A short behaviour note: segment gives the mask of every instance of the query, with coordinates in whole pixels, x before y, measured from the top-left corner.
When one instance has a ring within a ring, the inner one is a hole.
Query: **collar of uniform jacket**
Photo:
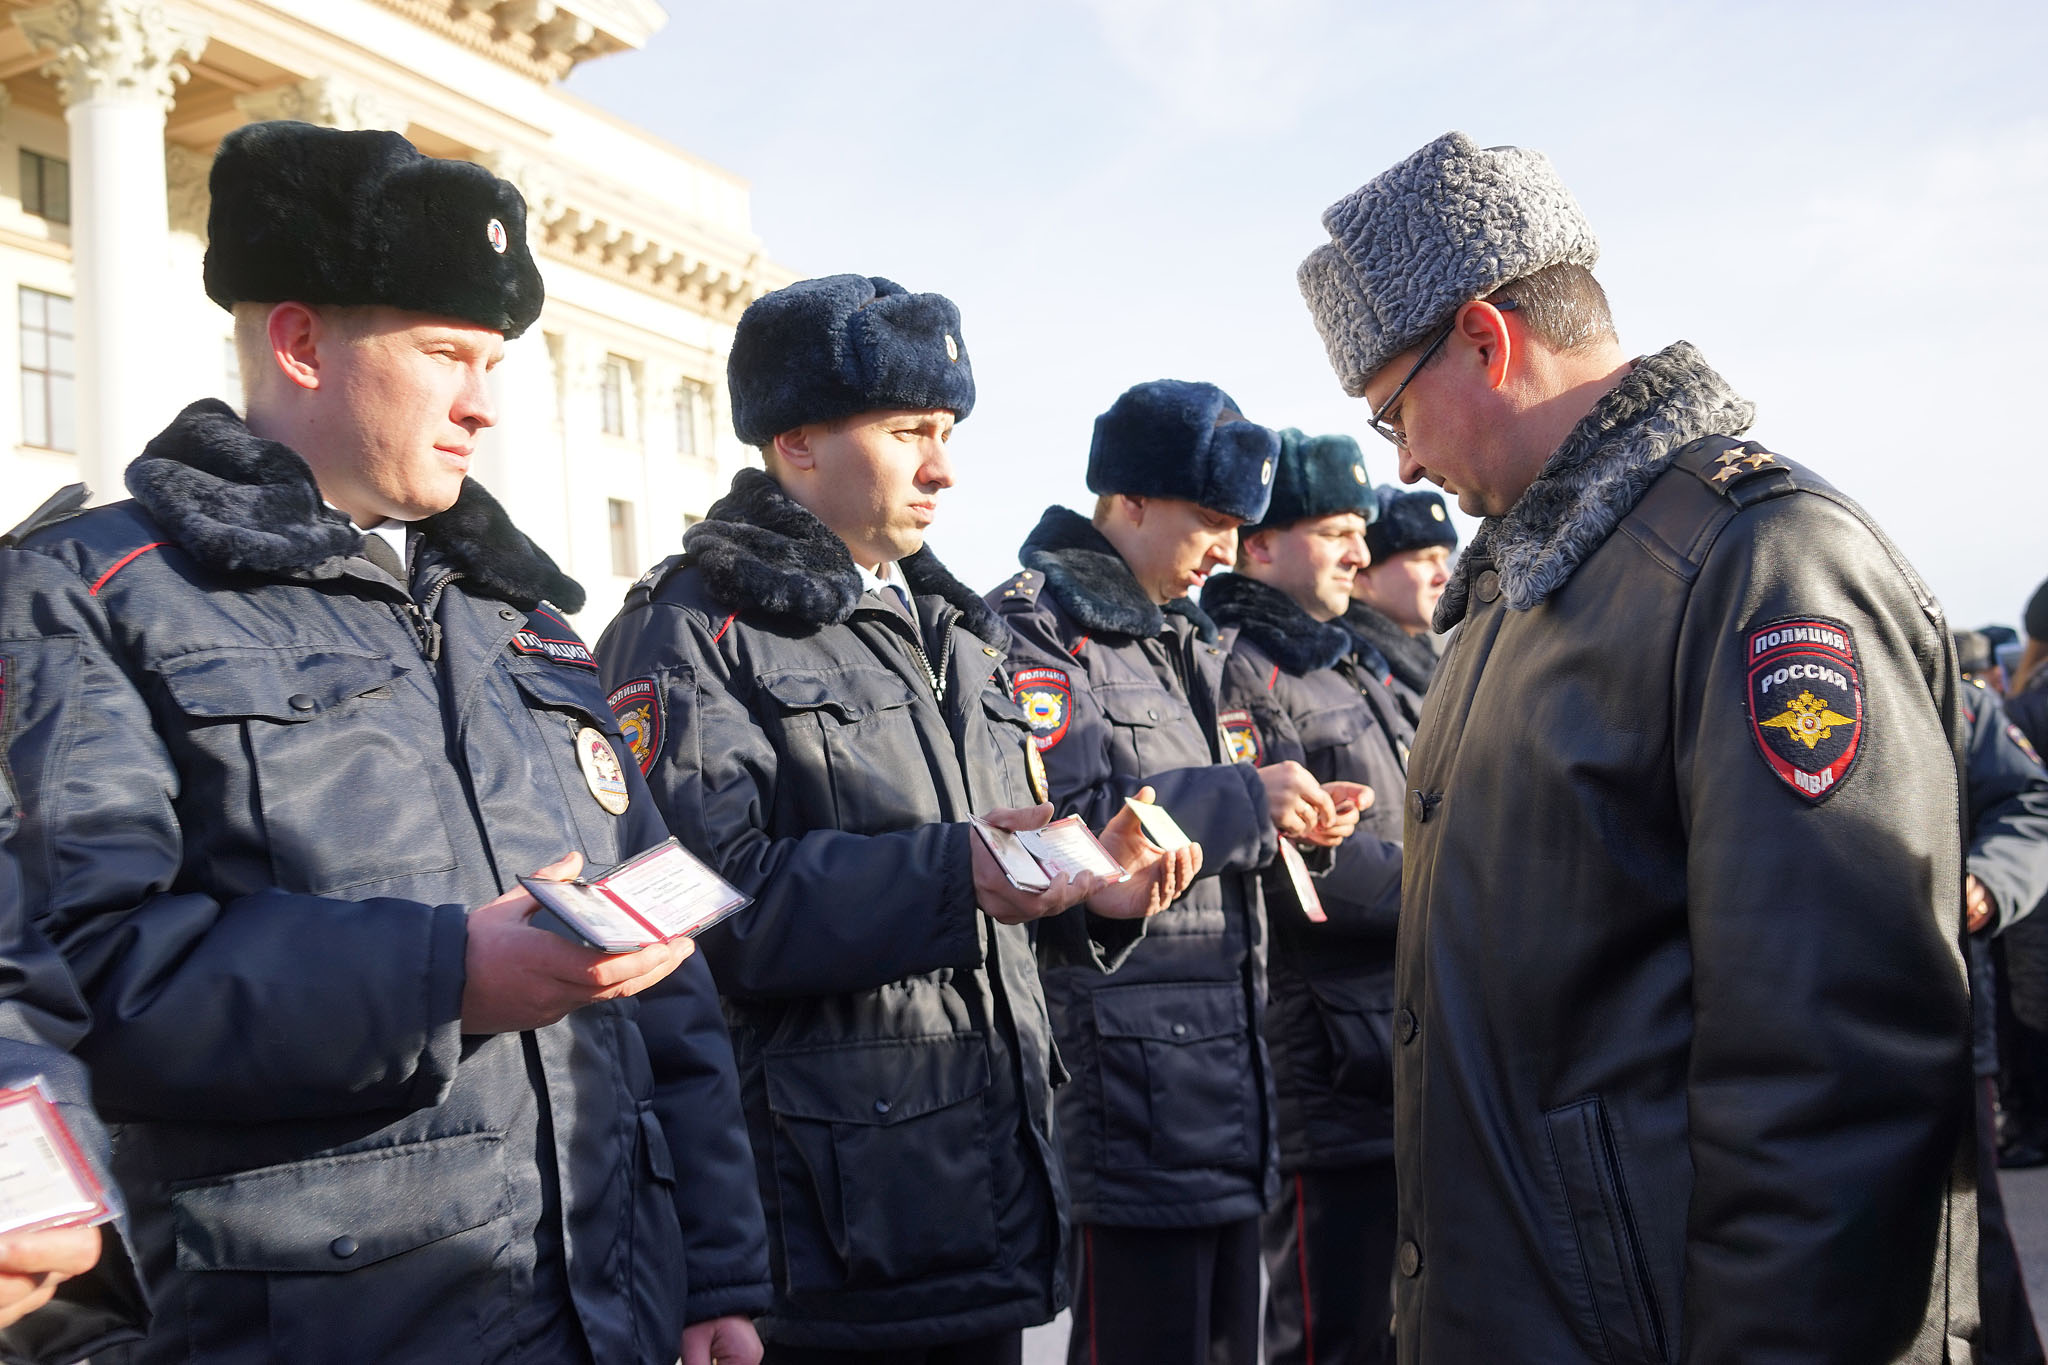
[[[1114,546],[1085,518],[1065,506],[1049,507],[1019,552],[1022,565],[1045,575],[1048,587],[1075,620],[1092,634],[1134,638],[1155,638],[1164,630],[1166,613],[1186,617],[1204,642],[1213,642],[1218,634],[1215,623],[1189,598],[1179,598],[1162,608],[1151,600]]]
[[[334,576],[343,560],[358,553],[365,537],[342,512],[325,505],[306,460],[286,445],[254,435],[226,403],[209,398],[190,405],[129,464],[125,479],[129,491],[174,544],[203,564],[227,572]],[[433,552],[460,571],[471,593],[495,597],[529,610],[544,599],[567,612],[581,610],[584,591],[510,521],[500,505],[475,480],[465,480],[453,508],[417,523],[421,556]]]
[[[696,568],[715,599],[740,611],[756,611],[812,626],[843,623],[852,617],[865,591],[862,577],[843,541],[761,470],[743,469],[736,474],[730,489],[684,537],[684,562]],[[964,627],[990,645],[1007,646],[1008,631],[981,599],[953,577],[927,547],[894,563],[895,572],[913,597],[937,596],[961,612]]]
[[[1332,623],[1318,622],[1284,592],[1242,573],[1226,573],[1210,580],[1202,590],[1201,606],[1220,627],[1238,626],[1240,637],[1248,639],[1291,676],[1334,667],[1360,643],[1350,632]]]
[[[1547,461],[1541,474],[1504,516],[1485,520],[1462,557],[1435,612],[1434,629],[1442,633],[1465,617],[1473,565],[1490,562],[1498,573],[1503,600],[1514,610],[1532,609],[1564,584],[1580,563],[1610,535],[1682,446],[1705,436],[1742,434],[1753,420],[1755,406],[1735,393],[1690,343],[1681,341],[1658,353],[1638,359],[1623,382],[1599,401]]]
[[[1343,618],[1344,625],[1355,633],[1365,647],[1374,651],[1397,680],[1419,695],[1427,690],[1437,661],[1436,649],[1426,640],[1410,634],[1370,603],[1354,599]]]

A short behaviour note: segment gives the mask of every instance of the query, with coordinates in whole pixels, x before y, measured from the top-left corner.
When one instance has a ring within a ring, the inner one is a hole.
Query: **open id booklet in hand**
[[[520,883],[541,905],[530,922],[579,944],[607,953],[627,953],[658,943],[693,936],[743,908],[751,900],[682,848],[674,837],[598,875],[563,882],[521,876]]]
[[[1050,888],[1052,876],[1063,873],[1071,877],[1091,872],[1119,882],[1130,876],[1086,826],[1079,816],[1070,816],[1035,830],[1009,831],[972,817],[970,821],[1014,887],[1031,893]]]
[[[41,1076],[17,1086],[0,1087],[0,1234],[46,1228],[101,1223],[115,1216],[106,1191],[46,1091]]]

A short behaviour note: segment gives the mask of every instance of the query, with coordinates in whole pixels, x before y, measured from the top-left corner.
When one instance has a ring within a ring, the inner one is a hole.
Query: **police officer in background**
[[[1390,1297],[1395,1242],[1391,1099],[1393,959],[1401,890],[1402,792],[1413,731],[1372,647],[1341,624],[1367,556],[1370,522],[1379,505],[1355,439],[1341,435],[1311,437],[1286,429],[1267,514],[1241,531],[1236,573],[1215,577],[1203,588],[1202,606],[1233,640],[1224,676],[1224,728],[1236,751],[1256,763],[1296,760],[1324,784],[1355,783],[1391,798],[1366,809],[1357,828],[1312,880],[1322,918],[1312,920],[1281,869],[1268,869],[1265,886],[1272,941],[1264,1035],[1272,1059],[1278,1103],[1280,1199],[1262,1220],[1269,1288],[1264,1318],[1265,1361],[1273,1365],[1376,1365],[1391,1358]]]
[[[1238,526],[1265,513],[1280,445],[1274,432],[1245,420],[1227,394],[1210,384],[1164,380],[1136,385],[1096,421],[1087,486],[1100,496],[1094,520],[1051,507],[1022,547],[1023,570],[987,597],[1014,635],[1012,685],[1030,720],[1058,809],[1101,824],[1144,787],[1205,851],[1204,877],[1157,920],[1113,979],[1072,964],[1085,926],[1071,914],[1039,926],[1047,998],[1074,1083],[1061,1090],[1060,1116],[1081,1239],[1070,1360],[1087,1364],[1250,1362],[1257,1351],[1258,1216],[1276,1194],[1271,1073],[1259,1032],[1264,1002],[1264,929],[1258,880],[1283,834],[1335,845],[1358,819],[1294,760],[1256,768],[1226,752],[1220,729],[1225,641],[1187,594],[1235,557]]]
[[[1131,815],[1107,822],[1106,840],[1138,875],[1118,886],[1091,876],[1032,892],[1011,885],[967,820],[974,815],[1011,829],[1041,826],[1049,816],[1027,724],[999,680],[1009,642],[998,620],[923,545],[954,472],[947,439],[974,404],[974,379],[954,304],[881,279],[844,275],[800,282],[756,300],[739,321],[729,364],[735,431],[764,456],[685,536],[685,549],[644,576],[599,645],[611,698],[673,831],[755,901],[705,937],[704,948],[726,999],[771,1235],[776,1300],[761,1326],[771,1364],[1015,1365],[1023,1327],[1047,1321],[1065,1304],[1066,1199],[1051,1110],[1057,1062],[1025,924],[1086,900],[1088,933],[1070,945],[1077,970],[1099,971],[1139,935],[1134,918],[1166,905],[1200,866],[1193,849],[1166,856],[1144,844]]]
[[[765,1249],[731,1061],[709,976],[684,943],[608,957],[533,926],[520,873],[562,878],[618,861],[667,837],[598,686],[595,661],[561,618],[583,595],[466,474],[478,432],[494,420],[485,375],[543,304],[518,192],[476,165],[425,158],[399,135],[264,122],[225,137],[212,170],[207,292],[235,315],[248,418],[213,399],[192,403],[127,469],[130,500],[81,512],[82,488],[14,533],[0,556],[0,647],[10,703],[7,759],[23,790],[22,866],[34,919],[67,959],[93,1017],[78,1049],[106,1118],[156,1319],[148,1339],[95,1361],[486,1362],[751,1362],[759,1351],[745,1315],[767,1304]]]
[[[1411,759],[1396,997],[1397,1339],[1402,1361],[1543,1360],[1967,1360],[1977,1333],[1967,991],[1961,955],[1961,721],[1951,640],[1934,597],[1858,507],[1808,470],[1742,436],[1755,413],[1688,343],[1632,359],[1621,348],[1598,280],[1592,230],[1544,156],[1447,133],[1333,205],[1299,279],[1340,381],[1400,450],[1403,480],[1429,479],[1486,522],[1461,557],[1434,623],[1460,632],[1439,666]]]
[[[1432,617],[1449,578],[1450,557],[1459,541],[1440,494],[1432,490],[1407,490],[1384,484],[1376,492],[1377,513],[1366,530],[1366,547],[1372,561],[1359,572],[1343,624],[1366,642],[1386,663],[1381,672],[1398,698],[1411,727],[1420,717],[1421,701],[1439,660],[1439,641],[1433,633]]]

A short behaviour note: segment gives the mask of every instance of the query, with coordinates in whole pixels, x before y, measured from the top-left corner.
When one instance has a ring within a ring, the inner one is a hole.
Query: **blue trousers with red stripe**
[[[1075,1239],[1076,1271],[1068,1365],[1256,1365],[1258,1337],[1258,1219],[1250,1218],[1228,1224],[1195,1228],[1139,1228],[1081,1225]]]
[[[1350,1167],[1283,1174],[1281,1201],[1263,1217],[1262,1242],[1269,1283],[1264,1318],[1265,1365],[1387,1365],[1395,1359],[1391,1334],[1391,1284],[1396,1241],[1394,1166],[1391,1159]]]

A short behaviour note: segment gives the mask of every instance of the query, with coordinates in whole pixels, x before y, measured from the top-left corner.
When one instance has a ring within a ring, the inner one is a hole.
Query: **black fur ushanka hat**
[[[340,306],[380,305],[468,321],[516,339],[538,317],[544,298],[542,280],[526,244],[526,204],[515,186],[470,162],[424,156],[398,132],[344,131],[284,120],[241,126],[222,140],[211,170],[211,205],[204,276],[208,297],[229,310],[238,302],[295,302]]]
[[[1267,512],[1281,440],[1276,432],[1245,419],[1229,395],[1213,384],[1164,379],[1134,385],[1096,420],[1087,468],[1086,485],[1094,493],[1180,499],[1254,523]]]
[[[1361,514],[1369,524],[1378,516],[1379,498],[1366,472],[1363,453],[1354,437],[1337,434],[1310,437],[1294,427],[1280,430],[1280,449],[1269,505],[1262,519],[1241,529],[1246,533],[1269,528],[1282,528],[1302,520],[1349,512]]]

